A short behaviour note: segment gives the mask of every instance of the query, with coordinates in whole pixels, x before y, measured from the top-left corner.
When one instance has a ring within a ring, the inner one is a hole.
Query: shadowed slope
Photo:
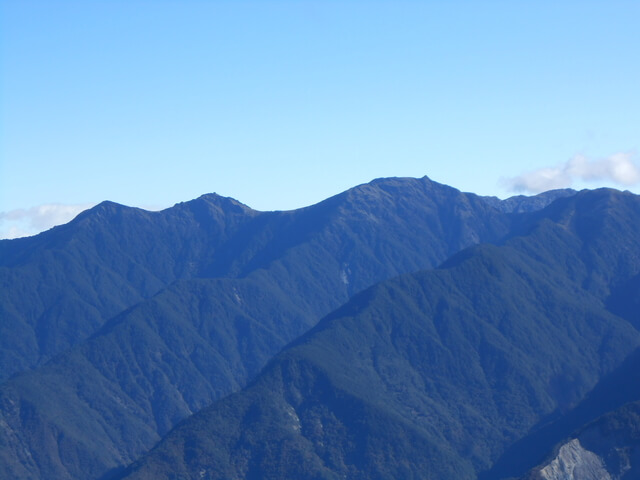
[[[575,469],[575,479],[587,461],[595,461],[600,471],[600,478],[609,478],[613,480],[630,480],[638,478],[640,474],[640,349],[626,361],[624,365],[597,385],[587,398],[566,416],[523,439],[517,453],[527,445],[531,445],[535,452],[540,453],[546,447],[547,460],[541,463],[541,456],[536,459],[531,455],[523,457],[543,464],[528,473],[525,478],[532,480],[543,478],[558,480],[558,476],[547,467],[562,450],[565,445],[579,445],[579,450],[568,466]],[[520,466],[517,471],[521,472],[532,466],[530,462]],[[541,476],[541,470],[546,473],[546,477]]]
[[[575,432],[580,430],[601,416],[613,411],[630,402],[638,401],[640,397],[640,350],[636,350],[627,358],[623,364],[601,380],[585,397],[581,402],[569,411],[560,415],[554,415],[555,419],[547,419],[540,425],[535,426],[532,431],[509,448],[493,466],[490,470],[480,476],[480,480],[495,480],[520,477],[535,466],[542,463],[559,444],[566,443],[566,439],[577,438]]]

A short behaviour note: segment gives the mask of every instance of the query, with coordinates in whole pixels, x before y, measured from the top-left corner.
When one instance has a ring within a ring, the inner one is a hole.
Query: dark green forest
[[[633,478],[619,466],[636,458],[610,453],[638,447],[637,387],[637,361],[640,344],[640,196],[609,189],[555,192],[501,200],[466,193],[425,179],[379,179],[303,209],[283,212],[257,212],[234,200],[210,194],[157,213],[104,202],[69,223],[30,238],[0,241],[0,477],[28,479],[215,479],[338,478],[493,479],[533,477],[569,438],[579,438],[586,449],[601,456],[613,478]]]

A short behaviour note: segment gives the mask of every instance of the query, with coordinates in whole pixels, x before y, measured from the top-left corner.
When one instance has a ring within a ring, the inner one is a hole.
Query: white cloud
[[[571,184],[571,180],[564,172],[562,168],[542,168],[519,176],[506,181],[508,187],[512,190],[518,192],[528,192],[537,193],[548,190],[567,187]]]
[[[93,204],[67,205],[58,204],[46,204],[24,209],[18,209],[5,212],[0,212],[0,238],[15,238],[33,235],[57,225],[67,223],[81,212],[93,206]]]
[[[592,160],[582,155],[576,155],[561,166],[541,168],[504,181],[507,187],[512,191],[521,192],[538,193],[553,189],[571,187],[574,181],[597,182],[611,182],[617,185],[627,187],[640,184],[640,167],[634,160],[632,153],[617,153],[605,158]]]

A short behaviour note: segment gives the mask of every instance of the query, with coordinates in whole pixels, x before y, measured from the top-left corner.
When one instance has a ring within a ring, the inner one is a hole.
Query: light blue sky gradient
[[[516,177],[551,166],[560,171],[576,154],[596,163],[620,153],[635,167],[640,133],[640,1],[534,1],[528,2],[430,1],[419,2],[309,1],[50,1],[9,0],[2,3],[2,61],[0,189],[0,223],[0,236],[5,236],[9,211],[14,216],[43,204],[86,205],[107,199],[132,206],[161,208],[211,192],[233,197],[259,210],[290,209],[312,204],[350,187],[383,176],[429,176],[433,180],[484,195],[509,196]],[[639,192],[633,178],[617,184],[601,173],[586,183],[566,174],[561,178],[576,188],[607,185]]]

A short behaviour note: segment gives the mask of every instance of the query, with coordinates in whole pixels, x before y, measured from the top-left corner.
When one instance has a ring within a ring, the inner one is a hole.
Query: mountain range
[[[32,479],[185,478],[501,478],[539,474],[574,440],[605,459],[605,450],[584,439],[590,422],[635,417],[602,386],[613,378],[628,378],[629,364],[640,344],[640,245],[640,197],[608,189],[579,192],[564,190],[502,200],[462,192],[425,179],[378,179],[306,208],[287,212],[257,212],[234,200],[213,194],[155,213],[104,202],[65,225],[31,238],[0,241],[1,316],[0,359],[0,477]]]

